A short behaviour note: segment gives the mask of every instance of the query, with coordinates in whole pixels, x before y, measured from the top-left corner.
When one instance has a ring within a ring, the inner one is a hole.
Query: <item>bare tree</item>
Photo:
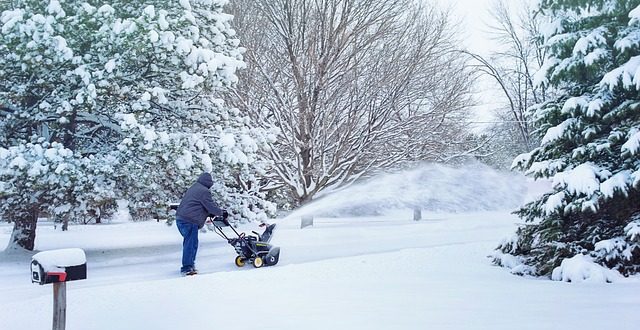
[[[541,66],[544,59],[544,52],[539,35],[540,21],[527,1],[518,4],[522,8],[515,13],[505,0],[495,0],[491,12],[493,19],[493,24],[489,26],[494,40],[505,48],[494,51],[486,58],[478,54],[468,53],[476,60],[478,70],[492,78],[499,86],[505,101],[505,107],[498,110],[497,117],[504,119],[504,125],[513,126],[518,133],[519,147],[517,152],[529,151],[536,145],[531,139],[532,128],[530,119],[527,115],[527,109],[546,100],[549,93],[544,86],[537,87],[534,83],[534,75]],[[512,132],[512,128],[495,128],[506,133]]]
[[[268,156],[273,160],[273,189],[287,187],[296,203],[305,203],[322,191],[328,191],[352,182],[373,169],[386,168],[407,160],[424,159],[445,160],[453,157],[445,154],[452,141],[464,140],[464,113],[469,101],[469,79],[464,62],[455,52],[456,43],[455,32],[449,19],[449,13],[408,0],[235,0],[231,5],[235,26],[242,38],[248,68],[241,75],[242,82],[236,90],[237,106],[248,113],[256,123],[273,132],[276,138]]]

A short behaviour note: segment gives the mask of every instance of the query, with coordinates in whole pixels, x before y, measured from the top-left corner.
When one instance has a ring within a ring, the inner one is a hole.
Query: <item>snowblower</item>
[[[263,234],[261,235],[252,230],[253,235],[246,235],[244,232],[240,233],[225,219],[221,217],[208,218],[214,227],[214,231],[228,242],[235,250],[237,254],[235,261],[235,266],[242,267],[247,263],[252,264],[255,268],[259,268],[263,266],[271,266],[277,264],[279,260],[280,247],[271,246],[270,242],[275,224],[268,225]],[[223,231],[222,227],[230,227],[238,237],[228,237]]]

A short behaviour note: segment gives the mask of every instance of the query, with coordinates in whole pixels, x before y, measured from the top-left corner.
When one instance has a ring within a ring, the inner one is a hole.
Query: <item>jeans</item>
[[[182,262],[181,272],[187,272],[191,270],[195,269],[195,261],[199,242],[198,239],[198,225],[187,222],[180,219],[176,219],[177,227],[180,233],[183,237],[183,241]]]

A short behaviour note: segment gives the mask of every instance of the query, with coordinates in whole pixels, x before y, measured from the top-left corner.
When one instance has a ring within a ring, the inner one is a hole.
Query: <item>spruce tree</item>
[[[531,110],[539,125],[540,146],[514,160],[514,166],[535,178],[549,178],[552,182],[552,189],[538,199],[525,205],[516,212],[526,222],[517,229],[516,237],[499,245],[495,263],[512,267],[514,272],[537,275],[550,275],[562,260],[580,254],[586,255],[595,262],[625,274],[635,274],[640,270],[640,0],[541,0],[539,11],[549,19],[544,34],[547,58],[536,80],[541,84],[547,84],[560,91],[555,99],[536,106]]]
[[[176,202],[202,171],[210,171],[216,182],[212,190],[222,206],[239,219],[263,218],[269,205],[255,189],[262,163],[257,155],[265,140],[239,111],[225,105],[220,95],[237,82],[236,70],[243,67],[242,50],[230,24],[231,16],[223,13],[223,0],[203,1],[123,1],[95,2],[20,0],[0,3],[0,193],[0,217],[15,224],[11,245],[33,250],[36,221],[40,213],[67,221],[90,218],[98,219],[114,211],[117,199],[126,199],[135,218],[149,218],[166,209],[167,202]]]

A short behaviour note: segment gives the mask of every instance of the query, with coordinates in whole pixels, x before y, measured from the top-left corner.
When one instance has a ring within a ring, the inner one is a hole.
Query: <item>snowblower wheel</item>
[[[245,266],[245,259],[240,256],[237,256],[235,259],[235,264],[237,267],[241,267]]]
[[[258,256],[253,259],[253,265],[255,268],[259,268],[263,266],[263,259],[260,257]]]

